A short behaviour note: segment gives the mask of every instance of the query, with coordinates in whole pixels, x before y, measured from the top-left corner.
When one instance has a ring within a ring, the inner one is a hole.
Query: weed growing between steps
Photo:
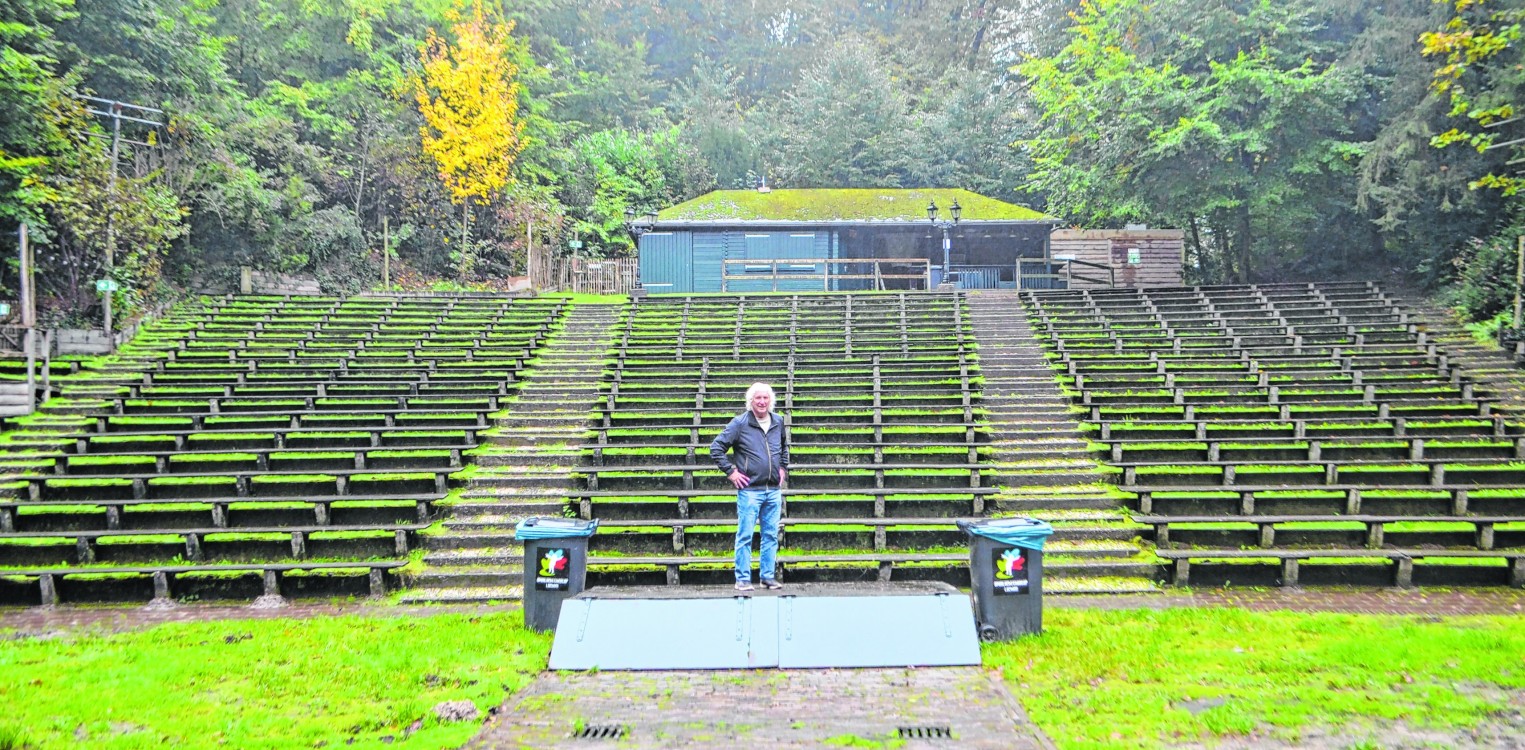
[[[82,629],[44,638],[15,637],[0,650],[1,695],[9,709],[0,722],[0,738],[15,737],[17,747],[204,748],[380,747],[409,738],[408,746],[455,747],[464,744],[479,728],[480,721],[441,723],[430,709],[443,701],[470,700],[484,715],[545,667],[550,637],[524,630],[519,612],[397,617],[354,616],[172,623],[137,632],[106,634]]]

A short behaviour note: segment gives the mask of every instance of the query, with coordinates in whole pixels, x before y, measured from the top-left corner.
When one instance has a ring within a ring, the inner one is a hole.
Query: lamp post
[[[627,206],[625,212],[627,228],[634,240],[638,259],[640,248],[640,237],[654,229],[658,217],[656,210],[648,210],[642,217],[643,221],[637,221],[635,209]],[[637,270],[636,277],[632,283],[631,296],[636,297],[644,297],[646,292],[639,277],[639,261],[637,261]]]
[[[955,197],[949,209],[951,220],[942,220],[938,218],[939,210],[934,200],[930,200],[926,210],[928,218],[934,226],[942,230],[942,249],[943,253],[942,270],[942,283],[951,284],[949,273],[951,240],[951,231],[958,223],[961,217],[962,208]]]
[[[632,207],[626,207],[625,212],[627,230],[636,241],[639,250],[639,238],[653,229],[658,217],[656,211],[650,210],[642,214],[638,220],[636,212]]]

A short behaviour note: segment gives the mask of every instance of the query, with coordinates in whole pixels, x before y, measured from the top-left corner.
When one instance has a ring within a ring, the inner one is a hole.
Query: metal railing
[[[884,290],[888,281],[905,281],[910,288],[931,289],[931,260],[918,258],[868,258],[852,259],[783,258],[779,259],[728,259],[722,261],[721,292],[729,292],[731,282],[771,282],[771,291],[779,291],[779,281],[820,280],[822,291],[831,291],[833,282],[842,280],[869,281],[872,290]],[[741,267],[741,273],[732,273],[731,268],[737,266]]]

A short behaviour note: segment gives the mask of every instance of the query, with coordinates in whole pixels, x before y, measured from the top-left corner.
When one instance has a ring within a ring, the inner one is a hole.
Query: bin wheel
[[[981,624],[978,630],[978,634],[981,641],[986,642],[994,642],[999,640],[999,632],[994,626],[986,624]]]

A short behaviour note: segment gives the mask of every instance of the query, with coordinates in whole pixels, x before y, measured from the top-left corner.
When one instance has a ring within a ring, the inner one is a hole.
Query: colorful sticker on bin
[[[538,558],[538,564],[535,581],[535,590],[546,591],[565,591],[568,587],[568,569],[571,550],[567,548],[541,548]]]
[[[1029,594],[1029,584],[1028,559],[1026,552],[1020,548],[1010,547],[996,550],[1000,554],[993,554],[994,573],[993,580],[993,593],[1000,595]]]

